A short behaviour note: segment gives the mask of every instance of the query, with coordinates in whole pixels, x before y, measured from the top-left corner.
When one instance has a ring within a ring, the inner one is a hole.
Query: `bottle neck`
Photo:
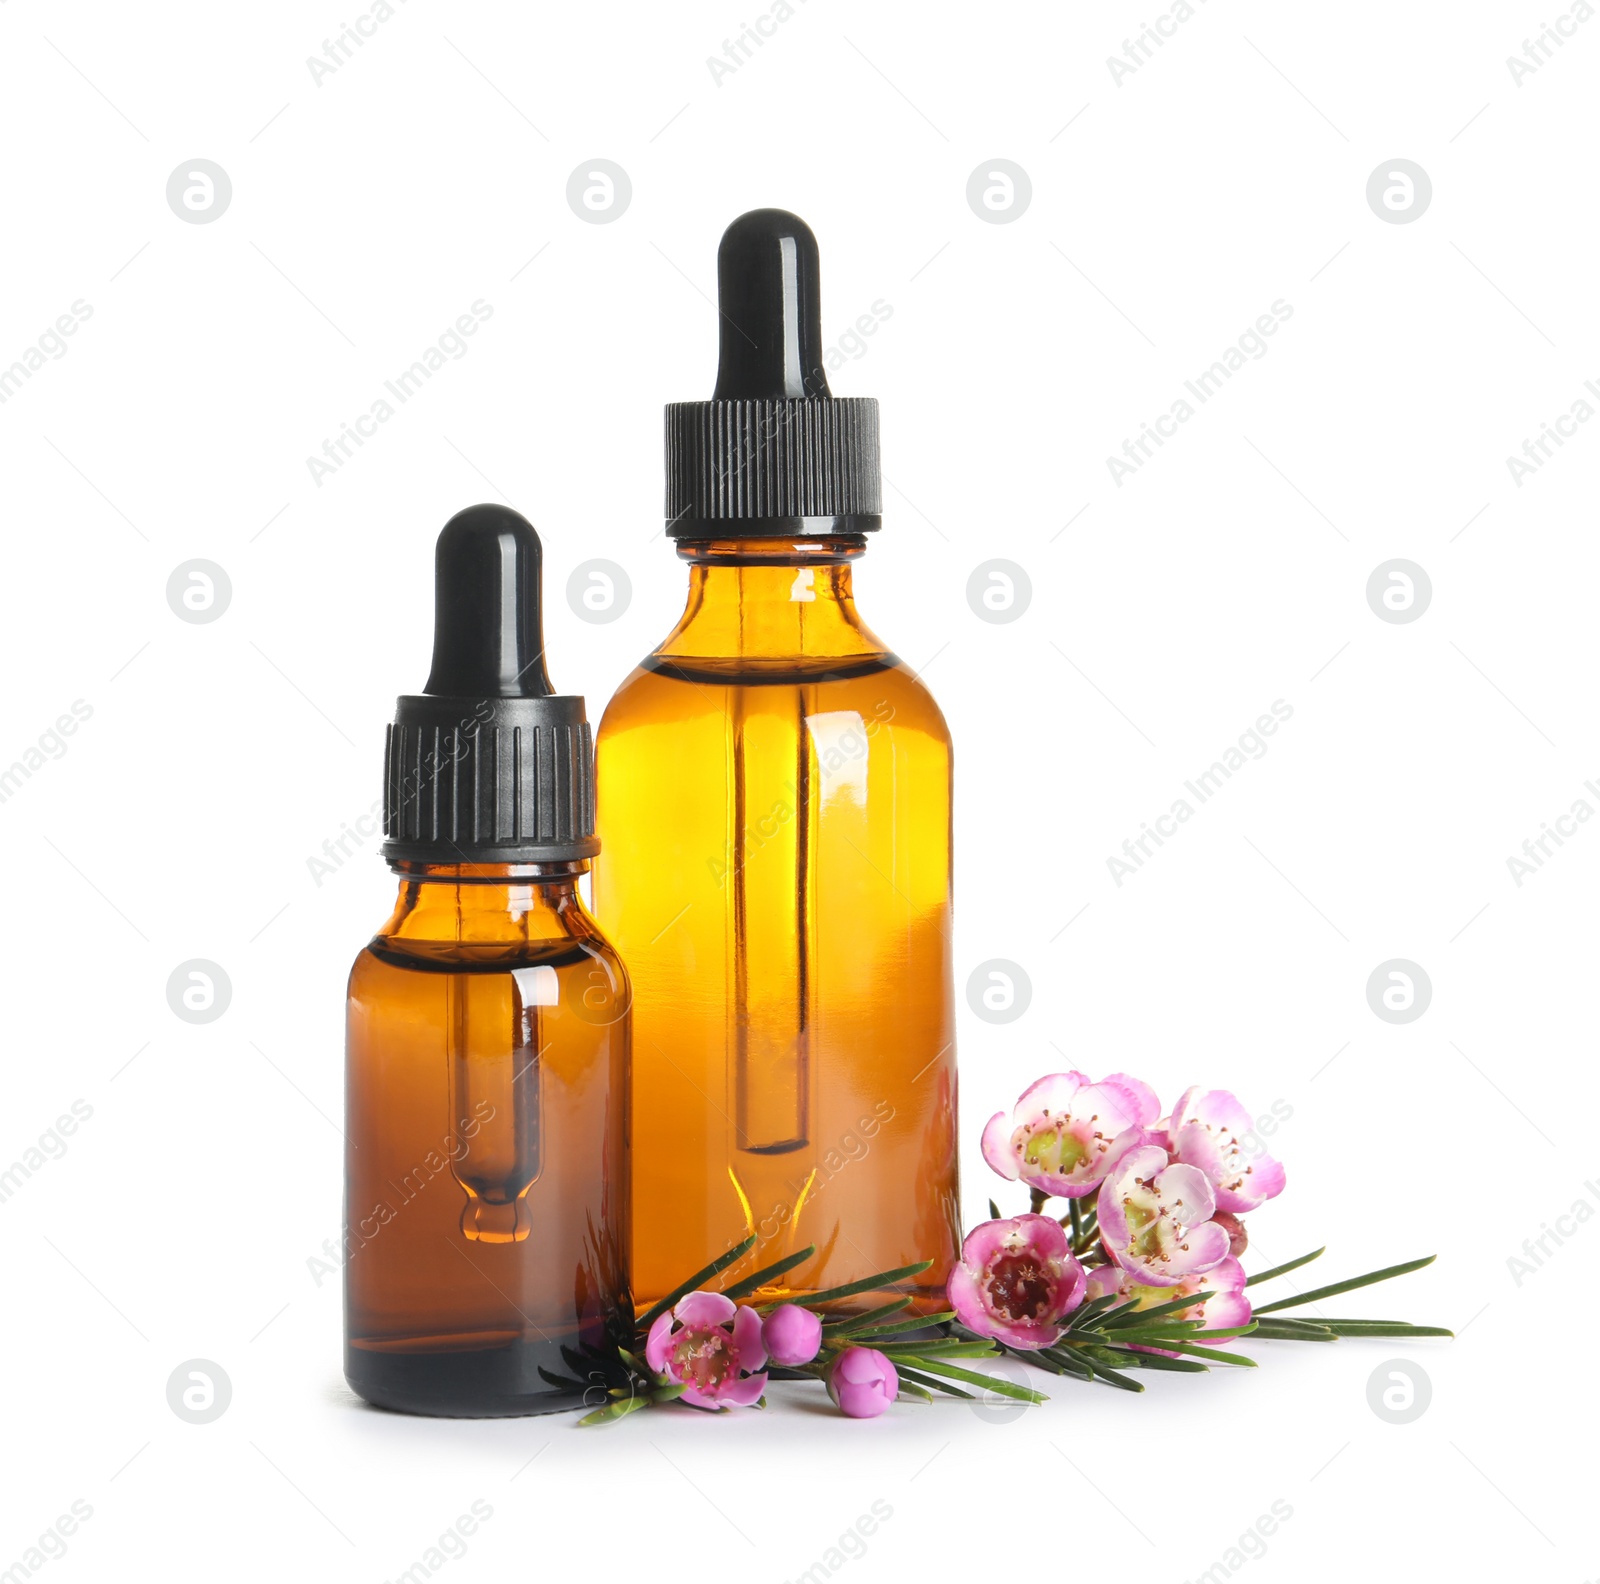
[[[444,943],[504,943],[558,939],[585,932],[586,917],[577,889],[578,877],[590,867],[587,860],[564,863],[509,865],[445,865],[399,862],[390,865],[400,878],[395,910],[379,934],[384,939]]]
[[[690,566],[688,597],[682,619],[655,652],[670,657],[729,657],[782,660],[812,657],[849,657],[886,654],[883,644],[861,623],[853,598],[852,566],[866,550],[863,537],[794,540],[736,539],[680,544],[678,553]]]

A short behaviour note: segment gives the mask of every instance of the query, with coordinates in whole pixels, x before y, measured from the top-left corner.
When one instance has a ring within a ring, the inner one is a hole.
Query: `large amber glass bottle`
[[[498,507],[460,513],[439,536],[435,662],[425,694],[401,699],[386,754],[385,853],[401,880],[394,914],[356,959],[347,993],[346,1374],[354,1390],[375,1405],[419,1413],[484,1416],[545,1412],[603,1400],[606,1360],[615,1344],[631,1340],[633,1312],[628,1283],[628,981],[619,958],[583,905],[576,888],[595,850],[588,728],[581,698],[553,695],[545,674],[538,620],[539,543],[530,524]]]
[[[860,622],[851,572],[878,520],[876,403],[830,397],[819,357],[815,239],[794,215],[762,210],[734,222],[718,256],[724,332],[716,398],[668,408],[669,532],[690,569],[687,607],[676,628],[624,683],[605,712],[597,744],[598,832],[595,909],[628,962],[634,997],[634,1290],[646,1304],[747,1235],[759,1240],[742,1269],[815,1243],[817,1255],[782,1278],[782,1290],[803,1294],[927,1259],[928,1271],[900,1285],[923,1313],[943,1307],[944,1281],[957,1247],[956,1080],[951,963],[951,749],[942,714],[917,676]]]

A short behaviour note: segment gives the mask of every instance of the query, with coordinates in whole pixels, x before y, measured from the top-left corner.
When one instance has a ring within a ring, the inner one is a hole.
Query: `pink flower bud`
[[[769,1359],[773,1364],[792,1367],[809,1363],[816,1357],[821,1345],[822,1323],[820,1317],[799,1305],[785,1304],[773,1310],[763,1321],[763,1339]]]
[[[873,1349],[858,1346],[848,1348],[837,1357],[827,1371],[826,1383],[829,1396],[845,1416],[860,1418],[876,1417],[885,1411],[898,1394],[899,1380],[895,1367],[883,1353]]]
[[[1234,1258],[1238,1258],[1248,1248],[1248,1234],[1243,1222],[1236,1216],[1226,1211],[1218,1210],[1213,1218],[1228,1234],[1230,1242],[1229,1254]]]

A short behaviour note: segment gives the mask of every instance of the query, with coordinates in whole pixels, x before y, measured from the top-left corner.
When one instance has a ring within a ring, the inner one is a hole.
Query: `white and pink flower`
[[[1212,1219],[1217,1204],[1207,1175],[1195,1165],[1170,1161],[1167,1150],[1156,1144],[1140,1144],[1126,1151],[1103,1183],[1097,1200],[1099,1233],[1112,1259],[1146,1285],[1171,1288],[1188,1276],[1208,1272],[1229,1256],[1230,1233]]]
[[[1161,1110],[1155,1093],[1140,1080],[1119,1072],[1093,1083],[1081,1072],[1071,1071],[1042,1077],[1020,1096],[1010,1116],[998,1112],[983,1129],[982,1150],[986,1161],[999,1175],[1047,1195],[1080,1198],[1093,1192],[1126,1152],[1144,1139],[1144,1130],[1155,1123]]]
[[[1165,1124],[1172,1158],[1200,1169],[1211,1182],[1218,1209],[1235,1214],[1252,1211],[1281,1192],[1285,1184],[1285,1168],[1260,1146],[1251,1116],[1231,1092],[1192,1087],[1185,1091]]]

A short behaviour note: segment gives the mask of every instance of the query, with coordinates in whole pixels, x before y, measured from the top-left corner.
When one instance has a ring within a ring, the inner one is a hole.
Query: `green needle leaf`
[[[824,1341],[851,1334],[908,1308],[911,1302],[910,1298],[902,1298],[857,1316],[824,1323]]]
[[[1113,1367],[1102,1358],[1094,1357],[1092,1349],[1081,1347],[1073,1350],[1092,1377],[1105,1380],[1109,1384],[1128,1391],[1142,1392],[1144,1388],[1142,1384],[1121,1373],[1119,1369]],[[1116,1357],[1115,1350],[1107,1349],[1103,1352],[1109,1357]],[[1119,1365],[1122,1360],[1117,1358]]]
[[[656,1319],[669,1310],[682,1298],[740,1259],[754,1246],[756,1239],[753,1234],[701,1269],[660,1300],[642,1315],[635,1324],[640,1333],[647,1332]]]
[[[1337,1320],[1324,1322],[1327,1328],[1337,1336],[1360,1337],[1378,1337],[1425,1336],[1453,1338],[1454,1333],[1446,1328],[1414,1325],[1402,1322]]]
[[[1029,1359],[1031,1363],[1054,1374],[1070,1376],[1075,1379],[1092,1380],[1092,1371],[1076,1364],[1069,1365],[1058,1356],[1046,1350],[1029,1350]]]
[[[648,1408],[651,1404],[647,1398],[633,1397],[606,1405],[584,1416],[577,1422],[579,1427],[603,1423],[619,1419],[633,1412]]]
[[[1048,1400],[1045,1394],[1014,1384],[999,1377],[967,1369],[923,1356],[910,1360],[919,1370],[975,1385],[1000,1395],[1031,1403],[1041,1403]]]
[[[1199,1322],[1182,1322],[1169,1320],[1163,1322],[1159,1321],[1147,1326],[1128,1326],[1078,1339],[1078,1345],[1130,1346],[1139,1345],[1162,1345],[1170,1341],[1192,1341],[1200,1328]]]
[[[920,1342],[909,1340],[901,1342],[879,1342],[876,1349],[892,1359],[904,1356],[911,1359],[922,1358],[993,1358],[1001,1356],[1001,1350],[989,1343],[954,1342]]]
[[[1337,1334],[1326,1328],[1301,1324],[1291,1321],[1271,1317],[1258,1323],[1253,1335],[1259,1340],[1284,1340],[1334,1342],[1338,1340]]]
[[[1119,1317],[1134,1314],[1137,1310],[1137,1300],[1126,1300],[1107,1310],[1099,1317],[1101,1329]],[[1075,1315],[1082,1316],[1094,1305],[1104,1300],[1093,1300],[1092,1304],[1083,1306]],[[1072,1325],[1069,1329],[1092,1329],[1086,1322]],[[1106,1295],[1114,1300],[1117,1295]]]
[[[1214,1295],[1208,1291],[1202,1291],[1190,1296],[1183,1297],[1144,1309],[1119,1310],[1116,1318],[1108,1318],[1103,1327],[1107,1329],[1141,1325],[1150,1320],[1177,1312],[1205,1301]]]
[[[1127,1352],[1121,1362],[1123,1368],[1148,1369],[1195,1373],[1208,1372],[1208,1366],[1196,1360],[1170,1358],[1161,1354]]]
[[[790,1270],[809,1259],[816,1252],[813,1244],[798,1252],[777,1261],[753,1273],[731,1287],[724,1289],[724,1296],[735,1300],[755,1291],[769,1280]]]
[[[898,1280],[921,1273],[931,1267],[933,1260],[925,1260],[914,1264],[881,1272],[855,1282],[811,1294],[806,1301],[808,1307],[865,1292],[877,1291],[887,1287]]]
[[[1075,1330],[1086,1328],[1091,1321],[1099,1317],[1119,1301],[1119,1294],[1109,1293],[1084,1303],[1074,1312],[1069,1321],[1069,1328]],[[1129,1307],[1124,1303],[1123,1308]]]
[[[955,1318],[953,1311],[946,1311],[915,1318],[908,1321],[869,1326],[857,1325],[850,1329],[849,1334],[853,1342],[861,1343],[873,1339],[887,1339],[905,1335],[910,1332],[938,1326]],[[878,1341],[871,1341],[869,1345],[878,1346]]]
[[[903,1362],[896,1362],[897,1374],[903,1384],[909,1381],[926,1389],[931,1389],[956,1397],[970,1400],[975,1395],[947,1381],[941,1380],[913,1369]]]
[[[1000,1211],[995,1201],[991,1197],[988,1201],[988,1206],[990,1214],[990,1219],[994,1220],[1003,1219]]]
[[[1095,1376],[1121,1389],[1140,1393],[1145,1389],[1143,1383],[1137,1381],[1118,1370],[1096,1361],[1093,1366]]]
[[[1256,1307],[1253,1312],[1259,1316],[1283,1309],[1295,1307],[1354,1290],[1421,1269],[1432,1263],[1437,1256],[1430,1255],[1308,1292],[1304,1294],[1279,1300],[1271,1304]]]
[[[1189,1343],[1170,1342],[1164,1345],[1173,1351],[1219,1363],[1252,1368],[1256,1367],[1256,1361],[1243,1355],[1228,1351],[1197,1346]]]
[[[1312,1252],[1273,1268],[1247,1277],[1246,1286],[1252,1285],[1269,1280],[1301,1267],[1317,1259],[1325,1250],[1325,1246]]]

